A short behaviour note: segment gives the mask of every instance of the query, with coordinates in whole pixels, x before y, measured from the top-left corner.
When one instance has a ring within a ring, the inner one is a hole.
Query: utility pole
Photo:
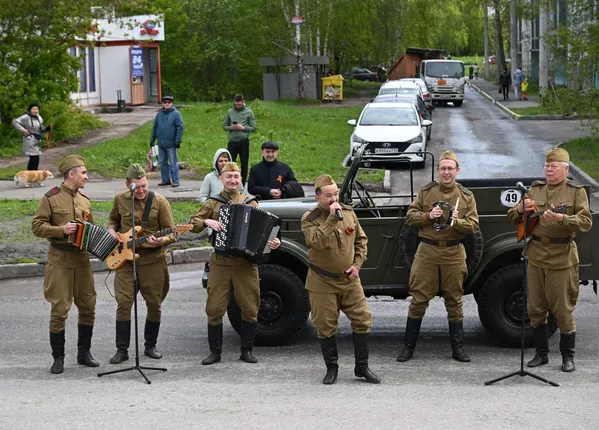
[[[518,48],[518,37],[517,14],[517,0],[510,0],[510,53],[511,65],[510,70],[512,73],[519,64],[517,56]]]
[[[488,0],[484,0],[484,5],[483,3],[484,11],[484,75],[486,80],[489,80],[490,76],[489,51],[489,31],[488,8]]]
[[[540,5],[539,28],[539,90],[542,100],[545,95],[548,88],[549,80],[549,53],[544,42],[544,37],[547,33],[548,27],[549,13],[541,1]]]

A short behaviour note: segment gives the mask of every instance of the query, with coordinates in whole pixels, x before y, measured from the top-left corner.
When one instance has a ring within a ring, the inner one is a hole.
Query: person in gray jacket
[[[207,174],[204,179],[200,189],[199,200],[202,205],[211,195],[221,193],[223,186],[220,180],[220,174],[221,170],[227,162],[231,161],[231,155],[227,149],[219,148],[214,155],[212,167],[213,167],[213,171]],[[242,184],[240,184],[238,189],[241,194],[245,192]]]
[[[513,82],[514,88],[515,99],[518,100],[522,100],[522,84],[524,77],[520,66],[518,66],[514,74]]]
[[[40,105],[35,101],[29,105],[26,113],[13,121],[13,125],[23,136],[22,140],[23,154],[29,157],[27,170],[38,170],[41,152],[41,143],[42,135],[50,131],[52,127],[51,125],[44,127],[42,118],[39,114]]]
[[[163,107],[156,115],[150,140],[150,148],[157,139],[158,141],[160,166],[162,182],[157,185],[162,186],[172,185],[174,187],[179,187],[179,171],[177,155],[177,149],[179,149],[182,139],[184,128],[182,117],[176,108],[172,106],[173,100],[173,96],[162,96]]]
[[[235,94],[233,108],[229,109],[226,115],[223,125],[223,130],[228,132],[228,150],[232,157],[232,161],[236,162],[239,154],[241,163],[241,174],[242,184],[245,185],[248,173],[249,153],[249,133],[256,131],[256,125],[254,115],[250,109],[246,107],[243,94]]]

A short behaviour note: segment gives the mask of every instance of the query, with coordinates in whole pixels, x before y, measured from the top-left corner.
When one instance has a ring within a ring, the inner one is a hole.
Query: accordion
[[[84,249],[98,258],[102,261],[105,261],[108,256],[112,254],[119,244],[119,241],[112,236],[108,231],[94,224],[84,221],[77,220],[72,222],[77,223],[77,230],[69,235],[68,242],[76,246],[80,249]]]
[[[217,255],[232,256],[243,256],[250,262],[258,264],[267,261],[271,248],[266,244],[278,235],[281,223],[279,218],[265,211],[243,204],[225,204],[220,207],[218,222],[225,227],[221,231],[213,233],[212,244]]]

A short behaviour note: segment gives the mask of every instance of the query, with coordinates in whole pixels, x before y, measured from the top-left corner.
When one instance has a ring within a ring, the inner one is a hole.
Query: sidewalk
[[[517,101],[514,97],[514,92],[513,88],[510,88],[509,100],[503,100],[503,95],[499,92],[500,86],[492,81],[490,82],[483,79],[474,79],[467,82],[476,90],[484,94],[489,101],[500,104],[507,108],[523,108],[540,106],[537,95],[528,95],[528,100]]]

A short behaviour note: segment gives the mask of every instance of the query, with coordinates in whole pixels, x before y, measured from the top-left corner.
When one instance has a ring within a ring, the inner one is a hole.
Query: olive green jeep
[[[388,296],[398,299],[408,298],[410,268],[419,242],[417,231],[404,222],[409,205],[417,193],[411,163],[400,156],[376,151],[367,144],[358,150],[340,188],[340,200],[353,207],[369,239],[367,260],[360,270],[360,277],[366,296]],[[476,198],[481,230],[465,238],[464,243],[467,253],[468,277],[464,285],[464,294],[474,294],[481,322],[494,338],[508,346],[519,346],[524,298],[523,294],[524,266],[521,254],[523,246],[517,240],[517,227],[509,222],[506,215],[508,208],[521,198],[515,186],[519,180],[527,186],[539,178],[463,179],[458,181],[473,192]],[[262,202],[259,207],[281,217],[281,248],[271,253],[268,263],[259,265],[261,296],[256,343],[260,345],[283,345],[293,340],[303,328],[309,316],[310,308],[305,282],[308,269],[307,248],[301,228],[301,216],[317,204],[313,196],[305,198]],[[369,192],[369,187],[358,180],[362,171],[374,167],[393,169],[402,168],[409,176],[409,193],[402,195]],[[589,232],[576,237],[580,258],[580,282],[585,285],[599,278],[599,264],[594,262],[593,256],[599,256],[599,228],[595,227]],[[228,309],[229,320],[238,332],[241,327],[240,310],[232,299]],[[549,321],[550,335],[557,331],[557,322],[552,316]],[[434,177],[435,160],[431,153],[425,156],[431,159],[431,181]],[[525,327],[528,344],[532,333],[526,318]],[[592,213],[593,223],[597,225],[599,213]],[[589,186],[586,193],[590,196]]]

